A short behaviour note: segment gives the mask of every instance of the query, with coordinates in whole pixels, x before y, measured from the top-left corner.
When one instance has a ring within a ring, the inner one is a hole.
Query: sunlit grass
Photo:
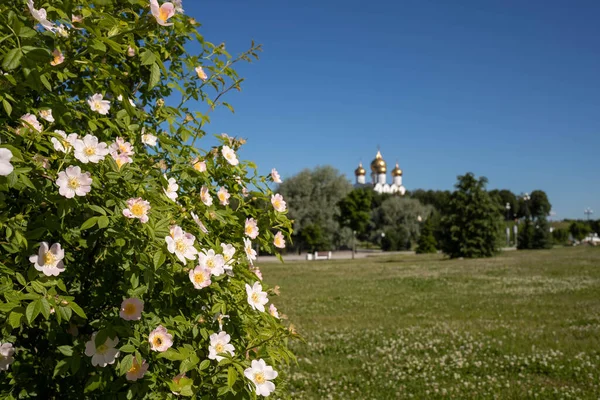
[[[307,341],[294,346],[300,363],[287,371],[293,399],[317,399],[472,398],[580,398],[599,399],[600,393],[600,249],[581,247],[527,252],[506,252],[493,259],[467,260],[446,260],[436,255],[379,257],[364,259],[262,265],[267,282],[277,282],[281,287],[282,297],[273,299]]]

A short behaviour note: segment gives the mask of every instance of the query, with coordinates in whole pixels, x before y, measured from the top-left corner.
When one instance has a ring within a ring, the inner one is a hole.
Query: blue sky
[[[201,31],[211,43],[225,42],[228,50],[235,55],[248,48],[251,38],[265,46],[260,61],[238,68],[246,80],[241,93],[236,92],[227,98],[237,113],[216,112],[208,132],[246,137],[249,143],[241,150],[241,158],[256,161],[264,174],[275,166],[285,179],[304,168],[331,164],[354,180],[353,171],[360,160],[369,165],[379,146],[388,165],[399,162],[407,189],[452,189],[458,175],[470,171],[489,178],[489,188],[507,188],[517,193],[541,189],[547,192],[558,218],[584,218],[583,210],[588,206],[600,213],[599,157],[600,131],[600,1],[482,1],[304,0],[184,0],[185,11],[203,24]]]

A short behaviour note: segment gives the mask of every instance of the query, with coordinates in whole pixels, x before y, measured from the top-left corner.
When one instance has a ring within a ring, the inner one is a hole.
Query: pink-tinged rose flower
[[[60,50],[59,49],[55,49],[52,53],[53,59],[50,63],[52,66],[56,66],[63,63],[64,61],[64,56]]]
[[[273,243],[275,247],[280,248],[285,248],[285,243],[286,243],[283,235],[282,232],[277,232],[277,234],[275,235]]]
[[[219,362],[225,357],[218,355],[221,354],[227,353],[233,357],[235,354],[235,350],[234,346],[230,342],[230,335],[223,331],[218,333],[214,333],[210,335],[209,353],[208,358]]]
[[[14,356],[15,351],[14,347],[12,343],[0,343],[0,371],[6,371],[10,365],[14,362]]]
[[[221,276],[224,272],[224,268],[225,262],[224,257],[220,254],[216,254],[213,249],[206,250],[206,249],[198,253],[198,261],[200,266],[206,268],[210,270],[212,275],[217,276]]]
[[[173,344],[173,336],[168,333],[167,329],[160,325],[150,333],[149,337],[149,341],[152,351],[163,352],[169,349]]]
[[[64,251],[59,243],[55,243],[50,248],[48,242],[41,242],[37,255],[33,255],[29,257],[29,261],[34,264],[35,269],[47,276],[57,276],[66,269],[63,262],[64,256]]]
[[[119,341],[117,337],[113,339],[107,338],[103,344],[96,346],[95,339],[97,332],[93,333],[90,341],[86,342],[85,354],[92,358],[91,363],[95,366],[105,367],[106,365],[113,364],[120,353],[118,349],[115,348]]]
[[[59,194],[67,198],[72,198],[76,196],[84,196],[91,191],[92,179],[89,172],[82,173],[80,166],[69,166],[66,170],[59,173],[56,183],[59,188]]]
[[[110,109],[110,101],[104,100],[102,94],[97,93],[87,99],[87,102],[92,111],[97,112],[102,115],[107,115]]]
[[[29,113],[25,113],[20,119],[22,122],[23,127],[33,129],[37,131],[37,132],[41,132],[43,131],[43,127],[35,115]],[[20,133],[20,129],[19,128],[18,133]]]
[[[225,187],[220,187],[217,193],[217,196],[221,205],[225,205],[224,206],[229,204],[229,201],[230,195]]]
[[[247,368],[244,372],[245,377],[255,384],[255,390],[256,394],[266,397],[270,395],[275,389],[275,385],[270,381],[275,379],[279,374],[270,367],[261,359],[258,360],[253,360],[250,368]]]
[[[39,113],[40,117],[45,120],[52,123],[56,121],[55,120],[52,114],[52,109],[43,109],[39,111]]]
[[[247,294],[247,300],[250,306],[254,309],[263,312],[265,311],[264,305],[268,302],[267,293],[262,290],[262,286],[259,282],[255,282],[252,287],[247,284],[245,286]]]
[[[211,196],[210,195],[209,190],[207,187],[203,186],[201,187],[200,196],[201,200],[206,206],[210,206],[213,204],[213,200]]]
[[[201,231],[205,234],[209,233],[208,232],[208,230],[206,227],[199,218],[194,212],[190,212],[190,214],[192,217],[194,221],[199,227]]]
[[[165,238],[168,251],[176,255],[179,260],[185,265],[187,262],[186,260],[195,260],[198,252],[194,247],[195,237],[191,234],[183,231],[181,227],[177,226],[173,226],[170,230],[170,235]]]
[[[250,264],[253,264],[253,261],[256,260],[257,256],[256,252],[252,247],[252,243],[250,239],[246,238],[243,239],[244,243],[244,249],[247,257]]]
[[[278,194],[276,194],[271,196],[271,202],[275,210],[279,212],[285,212],[286,210],[286,203],[283,199],[282,195]]]
[[[148,212],[151,208],[150,203],[140,198],[131,198],[127,200],[127,208],[122,211],[123,215],[128,218],[135,218],[139,219],[141,223],[145,223],[149,221]]]
[[[122,319],[130,321],[139,320],[141,319],[141,315],[143,311],[144,307],[144,302],[139,299],[135,298],[130,298],[123,300],[120,310],[119,315]]]
[[[275,168],[273,168],[271,172],[271,177],[273,181],[273,182],[278,183],[282,183],[282,181],[279,174]]]
[[[74,151],[74,157],[83,163],[87,164],[88,162],[97,163],[104,160],[105,156],[109,154],[109,150],[107,144],[103,142],[99,142],[98,138],[88,133],[83,139],[78,139],[73,142]]]
[[[142,378],[147,371],[149,367],[149,365],[144,358],[141,365],[138,363],[136,358],[134,356],[132,367],[127,371],[126,375],[126,379],[130,381],[136,381]]]
[[[31,14],[33,18],[43,26],[47,31],[55,32],[56,28],[55,24],[47,20],[47,13],[44,8],[38,9],[40,10],[34,8],[34,4],[33,0],[28,0],[27,5]]]
[[[274,304],[270,304],[269,309],[269,314],[278,319],[280,318],[279,315],[278,311],[275,305]]]
[[[10,161],[11,160],[13,156],[12,152],[8,149],[4,148],[0,148],[0,176],[6,176],[10,174],[14,169]]]
[[[223,157],[227,160],[228,163],[234,166],[239,164],[239,162],[235,153],[235,151],[228,146],[226,146],[226,145],[222,147],[222,153]]]
[[[199,159],[197,158],[192,161],[193,168],[197,171],[200,172],[204,172],[207,170],[206,163],[205,161],[199,161]]]
[[[55,130],[54,133],[59,134],[60,138],[53,137],[50,139],[53,144],[54,149],[63,153],[69,153],[73,149],[73,145],[78,138],[78,134],[74,133],[67,135],[65,131],[59,130]]]
[[[199,66],[195,68],[195,70],[198,76],[202,81],[206,81],[208,77],[207,75],[201,66]]]
[[[209,268],[198,265],[194,269],[189,271],[189,278],[193,285],[195,289],[201,289],[210,286],[211,282],[211,271]]]
[[[247,218],[245,222],[245,235],[251,238],[251,239],[255,239],[258,235],[259,234],[259,230],[257,226],[257,221],[253,218]]]
[[[158,24],[164,26],[170,26],[174,23],[167,23],[168,19],[175,15],[175,9],[174,5],[170,2],[163,3],[160,7],[157,0],[150,0],[150,6],[152,15],[154,16]]]

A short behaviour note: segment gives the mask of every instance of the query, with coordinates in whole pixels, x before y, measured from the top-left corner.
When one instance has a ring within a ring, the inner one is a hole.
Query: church
[[[366,172],[361,162],[355,172],[356,181],[354,186],[357,188],[366,187],[371,187],[375,191],[379,193],[389,193],[403,195],[405,194],[406,190],[402,183],[403,172],[399,167],[398,162],[391,172],[392,178],[392,183],[390,184],[386,183],[387,177],[387,165],[382,156],[380,151],[378,150],[375,158],[371,163],[371,183],[366,183]]]

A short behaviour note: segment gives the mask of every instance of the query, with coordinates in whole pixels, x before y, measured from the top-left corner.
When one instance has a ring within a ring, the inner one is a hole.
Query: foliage
[[[452,194],[442,222],[444,237],[441,247],[442,251],[453,258],[460,257],[490,257],[496,252],[500,229],[501,216],[497,206],[485,189],[487,181],[485,177],[476,178],[471,172],[457,178],[456,190]]]
[[[193,146],[204,136],[210,112],[219,105],[231,108],[222,95],[239,88],[242,81],[233,68],[237,61],[254,59],[260,47],[255,45],[233,60],[221,45],[212,45],[198,31],[199,24],[179,11],[169,19],[157,10],[153,16],[148,0],[121,0],[35,1],[34,10],[17,0],[1,2],[2,70],[0,77],[0,148],[11,151],[14,171],[0,175],[0,247],[0,342],[15,345],[14,363],[0,373],[0,398],[175,398],[175,395],[234,398],[255,397],[255,386],[243,374],[257,358],[276,366],[293,358],[286,344],[291,334],[278,319],[251,302],[246,285],[257,281],[258,269],[252,269],[252,244],[243,245],[245,219],[255,219],[260,232],[253,245],[272,250],[276,230],[288,237],[292,230],[281,200],[275,197],[252,162],[238,162],[235,153],[245,141],[219,135],[220,145],[205,152]],[[220,353],[222,360],[209,359],[210,335],[226,330],[235,351]],[[38,254],[42,242],[61,245],[62,250]],[[212,201],[219,187],[229,192],[229,201]],[[225,259],[225,244],[236,250],[231,259]],[[102,145],[92,145],[86,134],[95,136]],[[148,341],[152,331],[161,340]],[[189,48],[199,49],[199,54],[189,54]],[[194,111],[202,103],[206,111]],[[141,379],[132,382],[131,373]]]
[[[306,169],[294,176],[287,179],[279,186],[278,191],[285,197],[289,207],[289,217],[293,220],[295,243],[298,247],[313,249],[318,246],[320,250],[331,250],[331,246],[338,246],[346,243],[340,243],[340,225],[338,221],[340,217],[339,202],[352,190],[352,186],[345,176],[332,166],[319,166],[312,170]],[[310,232],[304,233],[304,229],[308,229]],[[305,240],[310,237],[309,243]]]
[[[517,249],[522,250],[532,249],[533,245],[534,227],[532,222],[529,218],[525,218],[523,222],[518,227],[518,232]]]
[[[541,190],[535,190],[531,192],[530,199],[530,211],[532,216],[536,218],[546,218],[550,213],[552,207],[545,192]]]
[[[510,221],[514,219],[514,216],[519,214],[519,203],[516,195],[509,190],[505,189],[500,190],[492,190],[489,192],[492,197],[497,204],[506,221]],[[507,212],[506,204],[510,204],[510,208]]]
[[[548,249],[552,248],[553,244],[553,240],[552,235],[550,232],[550,226],[547,219],[544,217],[538,217],[535,222],[535,226],[532,239],[532,249]]]
[[[420,228],[418,218],[419,216],[423,217],[431,212],[432,206],[424,206],[416,199],[394,196],[386,199],[377,209],[373,210],[373,220],[374,226],[372,230],[372,241],[378,241],[377,236],[384,232],[386,236],[383,240],[384,250],[403,250],[410,247],[412,241],[418,239]]]
[[[591,232],[591,228],[590,227],[587,223],[580,221],[573,221],[569,227],[569,231],[575,240],[579,240],[579,241],[583,239]]]
[[[340,210],[338,218],[340,225],[349,227],[351,230],[356,232],[357,237],[361,240],[365,240],[371,216],[371,212],[372,200],[374,191],[369,188],[359,188],[353,190],[337,204]]]
[[[560,228],[558,228],[553,230],[552,235],[553,239],[556,244],[567,244],[569,237],[569,233],[568,229]]]
[[[432,221],[431,218],[427,218],[424,223],[418,241],[418,245],[416,249],[416,254],[437,253],[437,243],[433,233]]]
[[[419,200],[422,204],[426,205],[430,205],[434,207],[437,211],[443,211],[445,206],[448,204],[451,195],[450,191],[434,190],[429,190],[417,189],[413,191],[407,192],[407,197]]]

